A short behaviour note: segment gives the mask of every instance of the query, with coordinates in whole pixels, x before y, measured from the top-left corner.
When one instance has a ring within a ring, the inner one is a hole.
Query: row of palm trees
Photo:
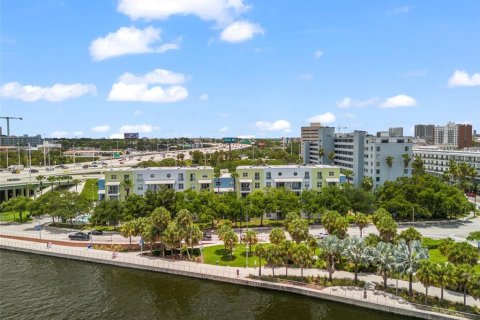
[[[53,189],[55,182],[58,182],[59,187],[61,182],[67,180],[67,185],[70,186],[70,180],[75,186],[77,192],[77,187],[80,182],[82,182],[78,179],[73,179],[73,177],[69,175],[55,176],[51,176],[47,177],[43,175],[39,175],[35,178],[39,183],[41,196],[43,193],[43,184],[45,180],[49,182],[51,186],[51,190],[53,191]]]

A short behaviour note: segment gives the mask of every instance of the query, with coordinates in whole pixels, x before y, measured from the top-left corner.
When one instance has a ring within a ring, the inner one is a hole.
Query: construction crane
[[[10,142],[10,119],[23,120],[21,117],[17,117],[3,116],[5,117],[0,116],[0,119],[6,119],[7,123],[7,144],[11,143]]]
[[[341,133],[341,129],[347,129],[347,127],[341,127],[340,125],[336,128],[338,128],[339,133]]]

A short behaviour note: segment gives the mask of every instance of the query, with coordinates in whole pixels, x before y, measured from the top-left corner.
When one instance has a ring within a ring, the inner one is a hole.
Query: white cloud
[[[53,138],[64,138],[70,133],[67,131],[55,131],[50,134],[50,136]]]
[[[260,121],[256,122],[256,127],[261,131],[280,131],[289,132],[291,128],[291,123],[285,120],[276,120],[278,121],[270,122]]]
[[[224,133],[228,131],[229,131],[229,127],[228,126],[224,126],[226,127],[223,127],[220,129],[219,130],[220,133]]]
[[[161,40],[160,34],[161,30],[150,26],[142,30],[133,26],[131,27],[121,27],[116,32],[107,34],[105,37],[99,37],[92,42],[90,46],[90,54],[93,60],[99,61],[123,55],[159,52],[160,53],[179,48],[178,43],[169,43],[163,44],[157,48],[153,46],[159,45]]]
[[[7,98],[20,100],[28,102],[32,102],[40,100],[45,100],[53,102],[58,102],[88,94],[96,95],[96,86],[89,84],[56,84],[50,87],[44,87],[29,85],[22,85],[17,82],[11,82],[4,85],[0,88],[0,96]]]
[[[136,76],[130,73],[126,73],[119,77],[118,82],[114,83],[108,96],[107,100],[112,101],[136,101],[143,102],[166,103],[179,101],[187,98],[188,94],[188,90],[184,87],[180,85],[186,81],[185,76],[180,73],[175,73],[171,71],[163,69],[156,69],[142,76]],[[155,86],[149,87],[150,84],[165,84],[169,86]]]
[[[214,21],[221,25],[225,25],[231,22],[237,17],[248,10],[249,6],[244,4],[243,0],[154,0],[120,0],[118,4],[117,10],[135,20],[140,19],[150,20],[157,19],[164,20],[174,15],[194,15],[205,21]]]
[[[405,14],[409,12],[411,8],[408,6],[403,6],[401,7],[396,7],[391,10],[387,11],[387,14]]]
[[[405,95],[402,94],[388,98],[382,103],[380,104],[380,108],[389,108],[408,107],[413,107],[417,106],[417,104],[416,100],[412,97]]]
[[[139,125],[124,125],[120,127],[119,132],[121,133],[125,133],[125,132],[129,133],[132,132],[145,133],[149,133],[151,132],[159,129],[159,127],[157,126],[152,125],[148,124],[141,124]]]
[[[209,99],[209,95],[205,93],[201,95],[200,95],[199,99],[203,101],[205,101]]]
[[[111,127],[108,125],[102,125],[94,127],[91,130],[94,132],[104,132],[109,131]]]
[[[474,73],[470,76],[466,71],[456,70],[452,76],[450,78],[448,82],[449,87],[461,87],[480,86],[480,73]]]
[[[109,137],[109,139],[123,139],[124,137],[123,133],[113,133],[115,134],[111,134]]]
[[[336,102],[337,107],[341,109],[344,109],[352,107],[360,108],[363,107],[371,106],[377,103],[378,103],[378,99],[374,97],[365,100],[361,100],[353,99],[349,97],[345,97],[341,100]]]
[[[73,134],[73,136],[78,137],[78,136],[82,136],[83,135],[83,131],[75,131],[71,134]]]
[[[259,34],[263,35],[265,33],[264,29],[257,24],[251,23],[247,21],[236,21],[228,26],[221,32],[220,39],[227,42],[236,43],[241,42],[252,39],[255,35]]]
[[[319,50],[318,50],[314,52],[314,58],[318,59],[322,57],[323,53],[323,51]]]
[[[321,123],[322,125],[327,124],[329,124],[335,121],[336,120],[336,116],[333,113],[329,112],[325,112],[327,113],[320,114],[309,118],[309,122],[312,123],[316,122],[317,123]]]

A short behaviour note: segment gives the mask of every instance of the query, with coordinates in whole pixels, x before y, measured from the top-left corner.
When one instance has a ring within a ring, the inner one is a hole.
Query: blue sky
[[[249,136],[264,137],[300,136],[300,127],[313,120],[334,126],[348,127],[341,131],[364,130],[372,133],[393,126],[403,126],[407,135],[416,123],[445,124],[449,121],[473,123],[474,129],[480,129],[480,0],[439,1],[343,1],[325,0],[296,2],[280,0],[111,0],[95,1],[73,0],[5,0],[0,3],[0,111],[1,115],[20,116],[25,120],[11,122],[12,134],[40,134],[50,137],[115,137],[124,132],[140,132],[141,136],[156,137],[190,136],[195,137]]]

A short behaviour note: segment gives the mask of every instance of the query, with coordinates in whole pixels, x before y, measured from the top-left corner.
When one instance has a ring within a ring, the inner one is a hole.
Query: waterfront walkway
[[[457,316],[440,314],[427,310],[422,310],[422,306],[414,305],[397,296],[376,290],[370,287],[367,291],[367,297],[364,299],[364,291],[358,288],[338,286],[318,289],[282,283],[274,283],[256,280],[249,278],[249,274],[258,275],[258,268],[235,268],[195,263],[195,262],[167,260],[155,257],[140,255],[134,252],[128,253],[119,253],[117,257],[113,257],[111,252],[91,249],[54,245],[49,248],[45,244],[19,240],[0,238],[0,248],[8,249],[86,261],[154,271],[214,280],[296,293],[349,304],[390,312],[429,319],[461,319]],[[318,270],[304,269],[304,275],[313,275],[314,271],[322,272]],[[289,274],[301,274],[299,269],[289,269]],[[271,274],[271,269],[262,269],[262,275]],[[336,276],[340,278],[342,274],[338,272]],[[280,268],[274,273],[279,274]]]

